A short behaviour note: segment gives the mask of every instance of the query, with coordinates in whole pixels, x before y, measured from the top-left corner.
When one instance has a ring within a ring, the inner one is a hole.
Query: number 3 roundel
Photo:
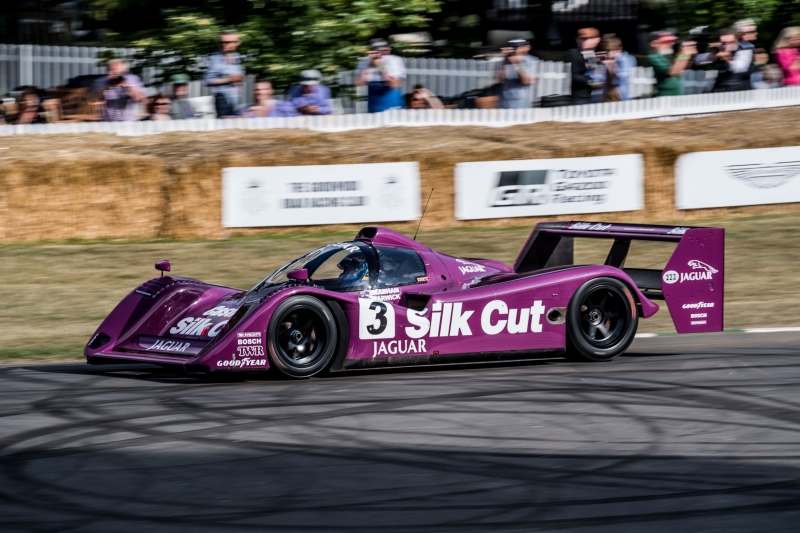
[[[387,339],[395,337],[395,311],[393,307],[390,303],[366,299],[359,299],[359,339],[363,340],[376,339]]]

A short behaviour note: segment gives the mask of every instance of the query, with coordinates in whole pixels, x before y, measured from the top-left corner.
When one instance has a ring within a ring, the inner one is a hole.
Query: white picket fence
[[[102,74],[105,70],[97,65],[97,58],[103,51],[110,50],[120,57],[131,57],[136,50],[128,48],[116,48],[78,47],[0,44],[0,95],[6,94],[16,86],[31,85],[46,88],[64,84],[71,77],[88,74]],[[409,91],[418,82],[440,96],[455,96],[468,91],[489,86],[495,82],[498,62],[463,59],[406,58],[408,76],[404,90]],[[570,95],[570,63],[538,61],[537,83],[532,89],[532,101],[537,102],[544,96]],[[633,98],[650,97],[655,80],[651,68],[637,67],[632,75],[631,90]],[[705,72],[689,71],[684,74],[684,81],[688,94],[708,92],[713,85],[713,80]],[[190,97],[208,96],[211,91],[200,81],[193,81],[190,87]],[[345,100],[345,111],[365,111],[366,102],[358,102],[354,105]],[[253,77],[248,75],[244,89],[245,101],[249,101],[252,94]],[[342,85],[353,85],[353,72],[342,72],[339,81]],[[145,73],[144,79],[145,83],[151,82],[151,73]],[[357,92],[361,97],[364,88]]]
[[[497,127],[552,121],[561,122],[598,122],[634,119],[673,119],[697,115],[749,110],[800,106],[800,86],[775,89],[691,95],[633,100],[611,103],[545,108],[535,108],[514,110],[486,109],[452,110],[400,110],[371,114],[352,114],[282,118],[205,119],[178,121],[113,123],[109,122],[0,126],[0,135],[101,133],[123,135],[144,135],[175,131],[249,130],[279,128],[289,128],[331,132],[394,126],[462,126],[469,125]]]

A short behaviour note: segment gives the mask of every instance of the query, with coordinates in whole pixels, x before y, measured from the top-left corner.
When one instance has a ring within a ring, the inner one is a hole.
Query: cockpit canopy
[[[420,283],[427,275],[424,263],[416,251],[403,248],[384,246],[375,246],[361,241],[353,241],[328,245],[309,252],[291,261],[277,270],[254,287],[253,291],[257,291],[265,287],[289,282],[287,275],[291,270],[302,269],[308,270],[310,282],[315,286],[338,292],[345,292],[403,286]]]

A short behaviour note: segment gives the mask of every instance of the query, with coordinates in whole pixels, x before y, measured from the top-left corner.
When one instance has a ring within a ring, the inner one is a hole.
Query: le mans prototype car
[[[89,363],[144,362],[181,367],[189,373],[275,370],[298,379],[322,372],[385,366],[528,359],[556,355],[578,360],[609,361],[624,352],[634,339],[639,318],[650,318],[659,308],[654,299],[664,299],[679,334],[723,330],[724,229],[578,222],[545,222],[536,225],[512,267],[495,260],[458,258],[438,252],[402,234],[382,227],[364,227],[351,242],[335,243],[313,250],[285,264],[248,291],[204,283],[194,279],[162,275],[172,267],[167,260],[155,264],[162,274],[136,288],[117,305],[92,336],[84,351]],[[641,240],[677,243],[663,270],[624,268],[631,242]],[[611,243],[604,265],[573,265],[572,255],[574,237],[605,238]]]

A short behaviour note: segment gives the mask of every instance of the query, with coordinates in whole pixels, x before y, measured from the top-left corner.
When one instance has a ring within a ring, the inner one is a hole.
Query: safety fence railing
[[[331,132],[394,126],[464,126],[469,125],[497,127],[553,121],[558,122],[599,122],[636,119],[667,119],[726,112],[800,106],[800,86],[774,89],[678,96],[576,106],[506,110],[492,109],[395,110],[372,114],[351,114],[281,118],[203,119],[176,121],[55,123],[38,125],[12,125],[0,126],[0,135],[102,133],[122,135],[143,135],[177,131],[214,131],[219,130],[289,128]]]

